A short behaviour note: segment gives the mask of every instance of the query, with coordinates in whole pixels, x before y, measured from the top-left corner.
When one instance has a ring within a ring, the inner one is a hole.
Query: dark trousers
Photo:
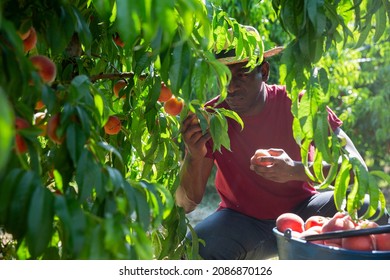
[[[259,220],[245,215],[230,209],[222,209],[212,214],[195,226],[195,231],[199,239],[203,240],[206,245],[200,245],[199,252],[202,258],[207,259],[224,259],[228,260],[239,259],[268,259],[277,256],[277,250],[276,239],[272,231],[275,226],[275,220]],[[305,220],[310,216],[317,215],[328,217],[332,217],[337,211],[334,204],[332,190],[314,195],[300,205],[296,210],[292,211],[300,216]],[[389,216],[386,212],[377,222],[379,224],[385,224],[389,223]],[[365,207],[360,210],[364,213]]]

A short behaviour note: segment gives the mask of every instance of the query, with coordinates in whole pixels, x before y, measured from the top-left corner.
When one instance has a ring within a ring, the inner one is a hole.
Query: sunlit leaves
[[[2,88],[0,86],[0,126],[2,130],[0,140],[0,169],[5,165],[8,158],[9,157],[13,139],[14,132],[13,117],[11,110],[10,105],[7,100]]]

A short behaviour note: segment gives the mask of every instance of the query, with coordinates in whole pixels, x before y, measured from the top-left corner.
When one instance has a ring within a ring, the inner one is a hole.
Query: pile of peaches
[[[310,235],[346,230],[353,230],[375,228],[379,226],[376,222],[368,220],[362,220],[354,221],[348,213],[337,212],[333,217],[313,216],[310,217],[305,221],[299,216],[293,213],[284,213],[279,216],[276,221],[276,226],[277,230],[283,233],[289,228],[292,232],[292,238],[303,238]],[[390,233],[381,233],[379,234],[372,234],[329,239],[308,241],[313,243],[350,250],[367,251],[390,251]]]

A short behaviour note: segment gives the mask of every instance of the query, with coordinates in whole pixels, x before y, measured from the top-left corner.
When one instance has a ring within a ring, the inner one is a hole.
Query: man
[[[228,119],[228,130],[231,146],[231,151],[222,148],[221,152],[213,151],[212,139],[209,134],[203,135],[200,126],[194,121],[195,115],[190,115],[182,124],[182,136],[186,146],[186,152],[181,172],[181,182],[176,194],[176,203],[190,213],[200,203],[205,192],[206,184],[215,162],[217,168],[215,183],[221,200],[218,210],[195,226],[195,231],[199,238],[205,241],[205,245],[200,247],[200,255],[205,259],[266,259],[277,255],[276,239],[272,232],[277,217],[284,212],[293,212],[305,219],[312,215],[333,216],[336,211],[333,201],[333,191],[318,193],[309,182],[300,158],[300,148],[293,139],[292,125],[291,102],[283,86],[271,85],[266,84],[269,76],[269,64],[265,60],[250,73],[246,67],[247,59],[236,61],[234,51],[220,54],[219,59],[229,67],[232,77],[228,90],[228,97],[221,103],[216,106],[219,96],[213,99],[206,104],[236,111],[244,122],[244,129],[234,120]],[[335,133],[347,140],[346,148],[349,153],[364,162],[349,138],[340,127],[342,123],[336,115],[329,109],[328,120]],[[280,47],[264,53],[264,59],[280,52]],[[271,156],[261,157],[262,149],[266,149]],[[252,32],[257,32],[253,27],[246,27]],[[261,163],[267,161],[267,166]],[[309,158],[313,158],[312,152]]]

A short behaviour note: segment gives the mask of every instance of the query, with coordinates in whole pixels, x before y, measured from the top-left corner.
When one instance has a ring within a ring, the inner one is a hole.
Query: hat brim
[[[226,56],[222,55],[219,54],[217,57],[218,61],[222,62],[223,64],[228,65],[246,62],[250,61],[249,60],[249,58],[246,58],[238,60],[237,59],[235,56],[235,51],[226,53]],[[278,54],[284,50],[284,47],[279,46],[263,52],[263,59],[265,59],[274,56]]]

